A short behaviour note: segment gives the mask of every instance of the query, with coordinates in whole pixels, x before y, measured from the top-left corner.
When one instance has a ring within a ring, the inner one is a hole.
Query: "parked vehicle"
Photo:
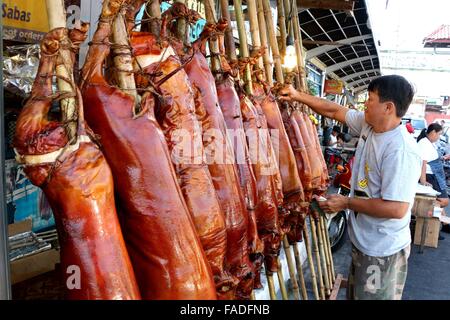
[[[414,129],[414,135],[413,133],[414,138],[417,138],[420,134],[420,132],[428,126],[425,118],[418,117],[414,116],[409,116],[407,115],[403,117],[401,121],[403,126],[404,125],[410,120],[412,125]]]
[[[333,186],[337,189],[337,193],[348,197],[350,193],[350,183],[355,150],[353,149],[334,149],[333,157],[336,164],[335,167],[336,173],[333,179]],[[349,210],[344,210],[331,214],[327,214],[327,222],[330,244],[332,252],[336,251],[343,245],[347,228],[347,223]]]

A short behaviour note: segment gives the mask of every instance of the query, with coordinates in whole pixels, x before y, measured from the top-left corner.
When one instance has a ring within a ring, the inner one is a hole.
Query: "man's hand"
[[[318,201],[320,208],[326,212],[327,213],[334,213],[342,210],[347,209],[350,198],[342,195],[336,194],[331,194],[333,195],[328,195],[326,196],[327,200],[325,201]]]
[[[449,160],[450,158],[450,154],[446,154],[448,155],[444,155],[443,158],[445,160]]]
[[[280,89],[278,98],[279,98],[280,101],[286,101],[288,102],[297,101],[298,99],[299,92],[291,85],[286,85],[286,86],[281,89]]]

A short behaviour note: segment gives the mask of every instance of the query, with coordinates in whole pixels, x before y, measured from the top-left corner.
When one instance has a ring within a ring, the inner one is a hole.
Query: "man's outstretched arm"
[[[313,111],[326,117],[334,119],[340,122],[345,122],[345,117],[348,109],[336,103],[295,90],[292,86],[291,84],[280,90],[280,94],[279,99],[282,101],[297,101],[304,104],[308,105]]]

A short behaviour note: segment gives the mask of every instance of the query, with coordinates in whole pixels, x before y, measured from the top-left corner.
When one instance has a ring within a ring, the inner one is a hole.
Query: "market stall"
[[[265,298],[257,290],[267,290],[269,299],[288,299],[290,289],[295,300],[312,298],[323,301],[333,295],[336,279],[325,216],[310,206],[313,196],[323,196],[329,184],[327,170],[320,147],[317,130],[310,117],[311,111],[304,105],[281,103],[277,98],[277,91],[284,83],[292,83],[301,91],[308,91],[297,1],[247,0],[245,6],[238,0],[231,7],[228,1],[176,2],[161,4],[157,1],[104,0],[98,3],[98,16],[91,17],[91,26],[71,17],[84,11],[80,3],[47,0],[47,25],[24,40],[39,40],[37,44],[19,48],[17,43],[8,42],[8,50],[22,50],[16,55],[26,64],[12,66],[33,72],[32,79],[11,75],[9,84],[16,84],[16,93],[7,100],[23,107],[12,110],[9,147],[11,154],[9,172],[16,182],[17,170],[23,173],[22,190],[31,202],[22,205],[33,210],[32,224],[25,227],[9,226],[15,251],[32,244],[37,247],[24,254],[24,258],[46,253],[46,261],[63,270],[64,296],[69,299],[243,299]],[[10,41],[22,41],[27,34],[9,28]],[[12,188],[9,202],[17,204],[18,191]],[[306,281],[312,284],[313,297],[307,297]],[[303,268],[308,268],[312,279],[304,279]],[[18,216],[13,214],[12,222],[19,222]],[[0,269],[0,274],[7,275],[9,271]]]

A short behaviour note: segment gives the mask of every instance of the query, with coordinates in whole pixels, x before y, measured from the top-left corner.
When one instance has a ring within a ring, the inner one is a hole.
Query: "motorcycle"
[[[334,167],[333,168],[336,173],[332,177],[333,181],[332,183],[333,187],[337,189],[336,193],[346,196],[349,196],[350,192],[350,185],[352,170],[354,159],[354,149],[336,149],[328,151],[330,155],[332,151]],[[344,243],[345,235],[347,228],[349,210],[346,209],[332,214],[326,214],[330,244],[332,252],[337,251]]]

